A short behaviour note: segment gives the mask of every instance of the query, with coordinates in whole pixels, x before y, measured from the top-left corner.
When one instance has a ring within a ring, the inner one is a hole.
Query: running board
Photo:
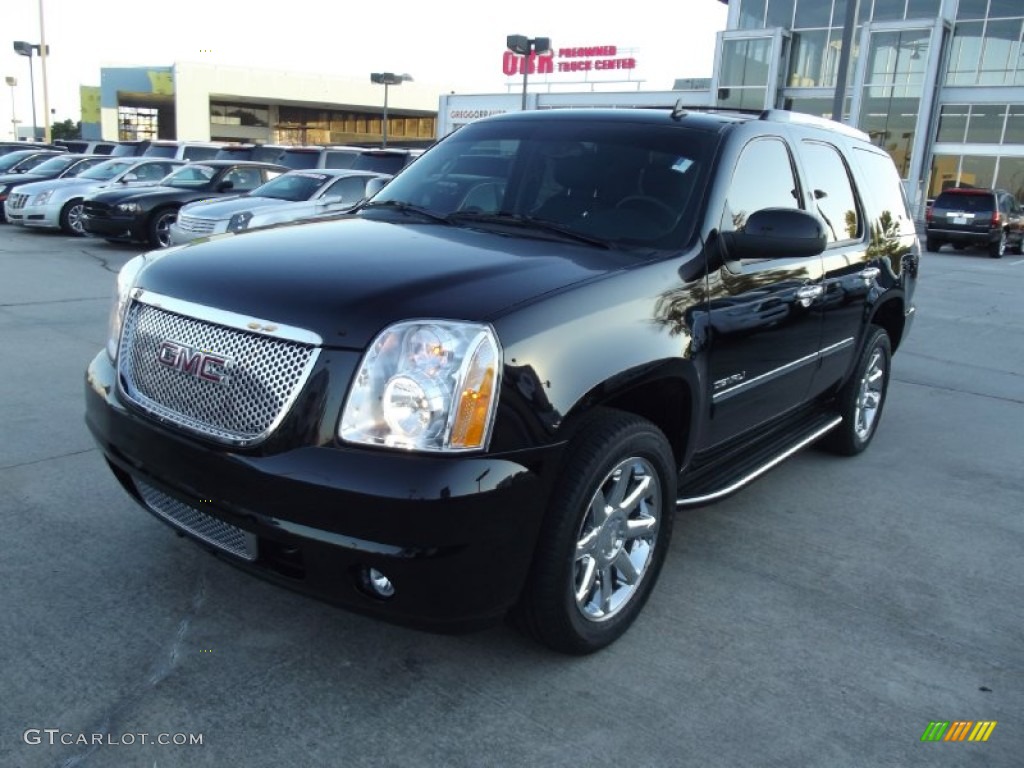
[[[796,434],[790,433],[770,441],[760,451],[756,451],[747,463],[741,463],[722,473],[702,472],[693,484],[682,483],[680,490],[681,494],[676,503],[677,507],[697,506],[715,501],[739,490],[804,448],[815,442],[843,422],[842,416],[828,414],[819,417]]]

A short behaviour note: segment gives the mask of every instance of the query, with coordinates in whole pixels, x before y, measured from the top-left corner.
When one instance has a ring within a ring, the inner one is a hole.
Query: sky
[[[0,0],[0,139],[10,140],[12,94],[3,77],[18,78],[13,94],[15,115],[22,125],[32,124],[28,58],[13,53],[13,40],[40,43],[40,2],[44,10],[49,100],[54,120],[79,119],[78,85],[98,85],[101,66],[164,66],[187,61],[328,74],[360,80],[380,71],[411,74],[419,85],[432,86],[440,93],[505,93],[510,80],[501,72],[507,34],[550,38],[554,47],[615,46],[638,63],[631,75],[643,90],[669,90],[675,78],[711,76],[716,32],[725,29],[727,6],[717,0],[632,0],[600,4],[575,0],[521,0],[500,4],[454,0],[433,3],[395,0],[385,5],[321,0],[269,4],[215,0]],[[43,121],[43,88],[39,58],[34,57],[36,105],[39,126]]]

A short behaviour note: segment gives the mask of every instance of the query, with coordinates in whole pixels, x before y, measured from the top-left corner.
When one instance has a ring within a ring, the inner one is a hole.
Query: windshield
[[[266,197],[290,201],[307,201],[332,177],[324,174],[291,172],[280,176],[258,187],[248,194],[252,196]]]
[[[37,174],[54,173],[59,173],[82,159],[77,157],[58,156],[47,159],[34,168],[32,172]]]
[[[31,151],[16,151],[0,157],[0,172],[12,170],[16,165],[19,171],[31,168],[48,159],[52,155],[38,155],[33,158],[34,153]]]
[[[135,161],[129,161],[109,160],[101,163],[86,171],[79,175],[79,178],[103,181],[108,180],[132,166]]]
[[[364,211],[391,210],[406,204],[431,215],[446,217],[450,224],[475,227],[501,227],[503,220],[520,232],[534,224],[536,229],[559,230],[613,245],[647,248],[680,248],[692,234],[713,147],[712,134],[674,126],[619,121],[535,120],[514,119],[471,124],[455,132],[408,167],[371,200]]]
[[[162,182],[164,186],[168,186],[184,188],[192,188],[201,187],[207,184],[213,179],[216,174],[216,170],[210,167],[201,165],[190,164],[183,167],[169,176]]]

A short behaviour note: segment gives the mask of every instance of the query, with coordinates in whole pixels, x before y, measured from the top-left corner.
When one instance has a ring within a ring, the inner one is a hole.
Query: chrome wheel
[[[870,359],[859,385],[859,392],[856,401],[854,419],[854,427],[857,437],[863,441],[869,437],[874,427],[883,398],[886,376],[886,358],[881,349],[877,348],[872,350]]]
[[[177,211],[164,211],[157,214],[151,225],[150,234],[150,243],[153,248],[167,248],[170,244],[170,229],[177,217]]]
[[[75,234],[81,235],[85,234],[83,223],[84,204],[80,203],[74,205],[69,209],[67,218],[69,227]]]
[[[1005,253],[1007,245],[1007,235],[1005,229],[1000,232],[999,240],[996,242],[991,244],[990,249],[990,255],[994,258],[1001,258]]]
[[[577,537],[574,571],[574,594],[576,605],[583,617],[591,621],[604,621],[618,614],[636,593],[652,560],[662,504],[662,491],[655,468],[645,458],[631,457],[622,461],[607,474],[590,500]]]
[[[827,448],[842,455],[853,456],[865,450],[877,431],[886,397],[891,364],[891,342],[886,331],[878,326],[872,326],[853,373],[836,397],[835,403],[836,413],[842,417],[842,422],[823,439],[822,444]]]
[[[65,205],[60,214],[59,220],[59,224],[62,230],[69,234],[77,236],[85,236],[85,232],[83,220],[84,212],[84,202],[80,200],[75,200]]]
[[[636,415],[605,408],[595,409],[570,440],[564,464],[540,529],[528,578],[512,616],[519,627],[552,649],[571,654],[591,653],[615,641],[633,624],[654,588],[667,553],[673,525],[677,472],[675,457],[664,433],[653,423]]]

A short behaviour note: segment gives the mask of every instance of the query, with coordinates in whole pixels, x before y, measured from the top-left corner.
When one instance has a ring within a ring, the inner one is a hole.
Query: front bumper
[[[110,240],[138,241],[146,238],[147,234],[145,230],[145,220],[135,216],[113,216],[100,218],[86,214],[82,219],[83,227],[87,233]]]
[[[60,227],[59,218],[62,204],[53,205],[49,204],[34,205],[30,202],[16,212],[19,216],[18,220],[12,222],[28,227],[55,229]],[[8,212],[8,216],[10,219],[12,213]]]
[[[269,454],[242,453],[182,435],[127,407],[118,395],[114,367],[101,351],[89,366],[86,379],[86,421],[115,475],[130,494],[153,512],[142,496],[159,496],[181,506],[201,523],[183,531],[235,564],[272,581],[355,610],[398,622],[431,629],[465,630],[500,617],[517,599],[528,571],[539,528],[562,451],[562,445],[498,456],[439,457],[329,445],[305,445]],[[206,524],[226,523],[251,543],[251,561],[213,545],[197,531]],[[396,591],[388,600],[372,596],[366,586],[366,569],[375,568],[389,578]]]

